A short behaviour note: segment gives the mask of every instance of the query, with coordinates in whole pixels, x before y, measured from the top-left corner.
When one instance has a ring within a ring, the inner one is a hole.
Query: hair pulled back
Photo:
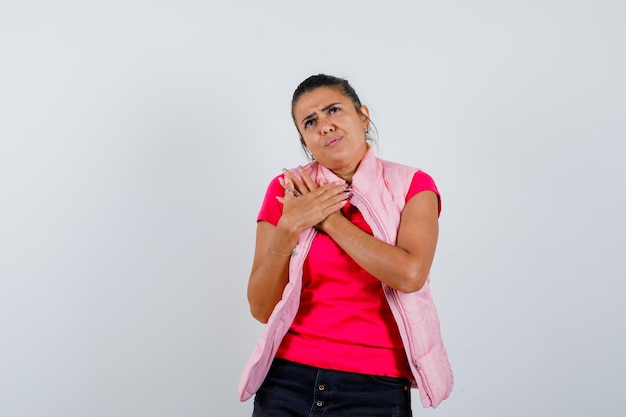
[[[295,106],[302,96],[319,88],[335,88],[341,91],[343,95],[351,100],[357,112],[367,118],[369,122],[373,125],[370,119],[361,110],[362,104],[355,90],[346,79],[341,78],[325,74],[317,74],[309,77],[299,84],[293,94],[291,105],[291,111],[292,119],[297,128],[297,124],[294,113]],[[305,144],[302,135],[299,133],[301,144],[308,158],[312,160],[314,159]],[[375,138],[370,137],[369,128],[365,139],[371,142],[376,142]]]
[[[293,94],[292,103],[292,119],[295,115],[293,114],[295,106],[299,100],[304,94],[309,93],[318,88],[324,87],[333,88],[338,88],[346,97],[350,98],[359,113],[362,105],[357,93],[347,80],[333,76],[324,74],[317,74],[309,77],[302,82],[296,89]]]

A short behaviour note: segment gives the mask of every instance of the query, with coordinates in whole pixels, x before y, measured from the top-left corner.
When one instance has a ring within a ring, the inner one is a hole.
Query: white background
[[[380,134],[380,157],[420,167],[435,177],[443,198],[440,241],[432,273],[432,286],[457,384],[450,398],[435,410],[422,410],[414,393],[414,415],[463,416],[622,416],[626,407],[624,376],[626,370],[625,295],[626,83],[626,5],[619,0],[407,1],[147,1],[0,1],[0,417],[134,416],[250,416],[252,403],[239,404],[235,385],[262,328],[249,316],[245,290],[253,251],[255,220],[267,183],[284,168],[306,163],[290,118],[290,97],[298,82],[320,71],[348,78],[370,109]]]

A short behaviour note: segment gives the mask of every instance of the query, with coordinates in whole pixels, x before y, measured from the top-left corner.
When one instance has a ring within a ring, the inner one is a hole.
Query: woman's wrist
[[[274,255],[287,258],[288,257],[290,257],[295,254],[295,247],[288,253],[284,253],[272,250],[270,246],[267,251],[271,254]]]
[[[300,234],[300,230],[288,224],[281,219],[278,223],[272,241],[271,250],[282,253],[290,253],[297,243]]]
[[[324,220],[318,224],[317,228],[325,233],[330,235],[333,229],[341,220],[346,218],[341,214],[341,211],[338,211],[331,214]]]

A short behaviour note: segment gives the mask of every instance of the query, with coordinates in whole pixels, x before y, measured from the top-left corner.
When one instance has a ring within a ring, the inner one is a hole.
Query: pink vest
[[[392,312],[397,323],[414,379],[413,387],[418,387],[422,406],[434,408],[450,395],[453,384],[453,376],[441,335],[439,321],[427,280],[422,289],[413,293],[404,293],[382,284]],[[390,244],[395,244],[406,195],[416,169],[376,158],[371,148],[360,164],[351,184],[352,194],[351,203],[358,208],[371,228],[375,237]],[[298,310],[302,285],[302,267],[316,230],[312,228],[302,232],[289,266],[289,280],[283,292],[282,298],[275,307],[256,347],[244,370],[238,388],[241,401],[249,399],[263,383],[279,345],[287,332]],[[336,175],[324,167],[314,162],[304,167],[316,182],[323,178],[330,182],[340,180]]]

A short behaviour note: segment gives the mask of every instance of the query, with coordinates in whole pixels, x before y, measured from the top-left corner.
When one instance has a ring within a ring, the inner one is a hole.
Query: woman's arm
[[[326,184],[309,193],[295,197],[293,192],[287,191],[295,188],[290,179],[280,183],[285,189],[284,196],[278,199],[283,205],[283,213],[276,226],[264,221],[257,222],[256,243],[252,269],[249,280],[247,293],[251,314],[262,323],[266,323],[274,308],[282,296],[284,288],[288,281],[288,270],[291,251],[296,246],[299,235],[304,229],[313,227],[326,218],[331,213],[336,212],[345,204],[346,198],[345,189],[342,185],[332,184]]]
[[[284,288],[288,281],[288,269],[291,251],[296,245],[298,236],[297,231],[290,231],[286,228],[279,229],[268,222],[262,221],[257,223],[255,252],[252,269],[248,284],[247,295],[251,313],[253,317],[262,323],[266,323],[274,307],[281,298]],[[282,256],[276,253],[287,255]]]
[[[396,245],[390,245],[367,233],[352,223],[338,212],[334,212],[316,226],[329,235],[358,265],[389,286],[403,292],[414,292],[422,288],[428,276],[434,256],[438,237],[438,225],[439,203],[437,193],[427,190],[414,195],[406,204],[402,213]],[[317,185],[305,171],[300,170],[301,179],[289,174],[298,191],[304,195],[310,192],[315,192]]]
[[[438,196],[432,191],[422,191],[410,199],[403,210],[396,245],[390,245],[365,232],[353,224],[347,219],[339,214],[332,214],[318,226],[326,233],[341,247],[364,269],[383,282],[393,288],[406,293],[420,290],[426,281],[433,261],[438,237]]]

